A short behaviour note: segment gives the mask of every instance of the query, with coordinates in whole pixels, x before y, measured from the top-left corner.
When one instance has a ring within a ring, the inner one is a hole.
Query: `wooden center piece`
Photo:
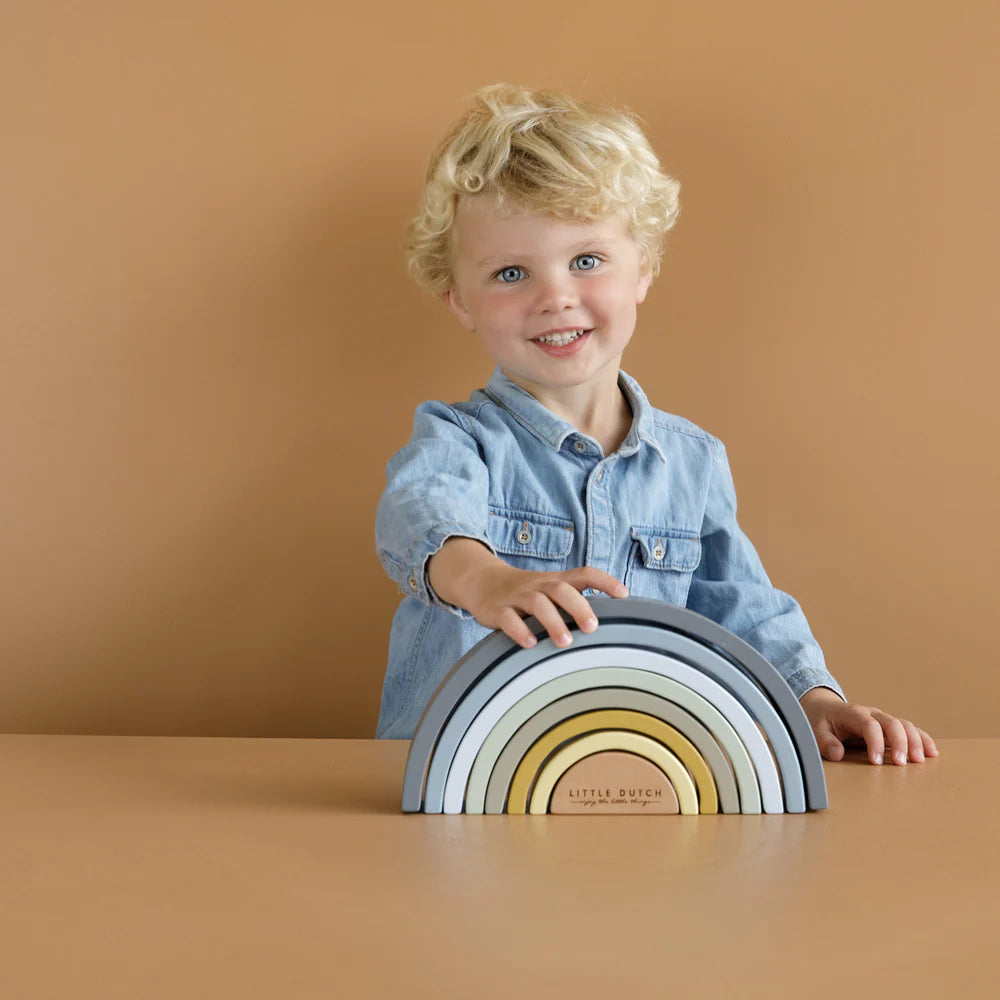
[[[679,813],[678,799],[671,782],[661,770],[645,758],[624,751],[608,750],[585,757],[567,769],[555,786],[550,799],[549,812],[555,814],[650,814]]]

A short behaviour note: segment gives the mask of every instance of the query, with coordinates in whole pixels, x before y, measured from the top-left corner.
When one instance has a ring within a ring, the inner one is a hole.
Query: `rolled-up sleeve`
[[[386,486],[376,511],[376,550],[384,569],[404,593],[424,603],[441,607],[460,617],[470,617],[467,612],[439,599],[427,581],[427,562],[451,537],[469,537],[482,542],[493,552],[487,534],[489,475],[479,444],[463,414],[443,403],[432,401],[421,404],[415,412],[412,436],[407,444],[389,460],[386,469]]]
[[[824,655],[797,600],[772,586],[753,545],[738,525],[736,494],[725,446],[716,439],[701,538],[702,550],[701,562],[693,573],[687,607],[710,618],[746,641],[761,653],[787,681],[797,698],[813,687],[825,685],[844,697],[842,688],[826,668]]]

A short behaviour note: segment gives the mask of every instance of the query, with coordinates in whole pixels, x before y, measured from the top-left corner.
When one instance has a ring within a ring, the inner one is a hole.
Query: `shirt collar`
[[[573,425],[554,414],[507,376],[497,367],[489,379],[485,391],[495,402],[506,410],[523,426],[540,440],[555,450],[559,451],[568,436],[581,434]],[[618,382],[630,404],[633,414],[633,424],[619,450],[619,454],[626,456],[637,452],[640,441],[650,445],[664,462],[666,457],[655,435],[654,411],[637,381],[623,371],[619,371]]]

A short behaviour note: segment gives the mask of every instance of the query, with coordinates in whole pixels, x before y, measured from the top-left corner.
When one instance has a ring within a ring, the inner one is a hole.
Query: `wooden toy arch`
[[[783,758],[783,772],[795,803],[802,799],[801,775],[783,723],[758,690],[743,677],[730,674],[729,680],[753,708],[753,713],[714,677],[672,656],[636,645],[624,645],[620,640],[642,636],[641,628],[609,625],[605,635],[617,644],[563,651],[530,666],[489,697],[471,724],[466,727],[448,764],[444,755],[436,755],[429,772],[425,801],[435,804],[424,811],[462,812],[461,800],[471,757],[508,706],[549,678],[576,676],[610,663],[628,663],[644,677],[647,672],[676,680],[697,693],[731,721],[754,764],[765,813],[785,812],[779,774],[764,734],[777,743],[779,758]],[[471,689],[465,704],[473,704],[496,683],[496,675],[489,675]],[[462,722],[461,716],[450,719],[442,734],[441,745],[451,746]],[[439,781],[447,766],[444,798],[439,798]],[[685,641],[673,635],[666,640],[672,645]],[[711,664],[717,673],[726,673],[716,664]]]
[[[759,787],[750,757],[730,723],[709,702],[676,681],[650,673],[621,668],[600,668],[557,679],[541,686],[507,712],[479,750],[466,791],[465,811],[469,813],[503,813],[514,771],[528,749],[540,736],[563,720],[586,711],[613,705],[643,711],[673,726],[693,744],[709,766],[718,788],[722,813],[761,812]],[[537,709],[531,701],[536,697],[542,704]]]
[[[484,784],[494,793],[485,811],[498,811],[493,776],[514,731],[545,711],[552,727],[564,721],[550,710],[564,693],[628,690],[653,695],[673,706],[668,713],[676,720],[678,709],[695,721],[701,741],[710,732],[713,745],[711,769],[720,788],[731,773],[740,788],[740,811],[793,812],[826,808],[827,798],[821,760],[809,723],[788,684],[755,649],[711,620],[686,609],[644,599],[589,598],[601,625],[590,635],[574,629],[574,644],[567,649],[556,648],[537,621],[527,620],[540,642],[526,651],[501,632],[493,632],[458,661],[439,686],[416,726],[404,775],[402,808],[405,812],[480,811]],[[590,704],[593,709],[629,709],[611,692],[606,702]],[[760,788],[756,809],[751,784]],[[619,680],[607,685],[608,672]]]

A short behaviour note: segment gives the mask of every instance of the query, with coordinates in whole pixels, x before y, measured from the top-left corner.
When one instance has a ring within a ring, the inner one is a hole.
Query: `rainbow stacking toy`
[[[528,621],[539,640],[535,647],[525,650],[500,631],[490,634],[459,660],[439,685],[415,729],[404,774],[403,812],[491,814],[598,813],[800,813],[828,806],[820,754],[810,726],[792,690],[771,664],[742,639],[697,613],[653,600],[590,598],[601,625],[590,635],[575,628],[573,646],[560,650],[533,618]]]

